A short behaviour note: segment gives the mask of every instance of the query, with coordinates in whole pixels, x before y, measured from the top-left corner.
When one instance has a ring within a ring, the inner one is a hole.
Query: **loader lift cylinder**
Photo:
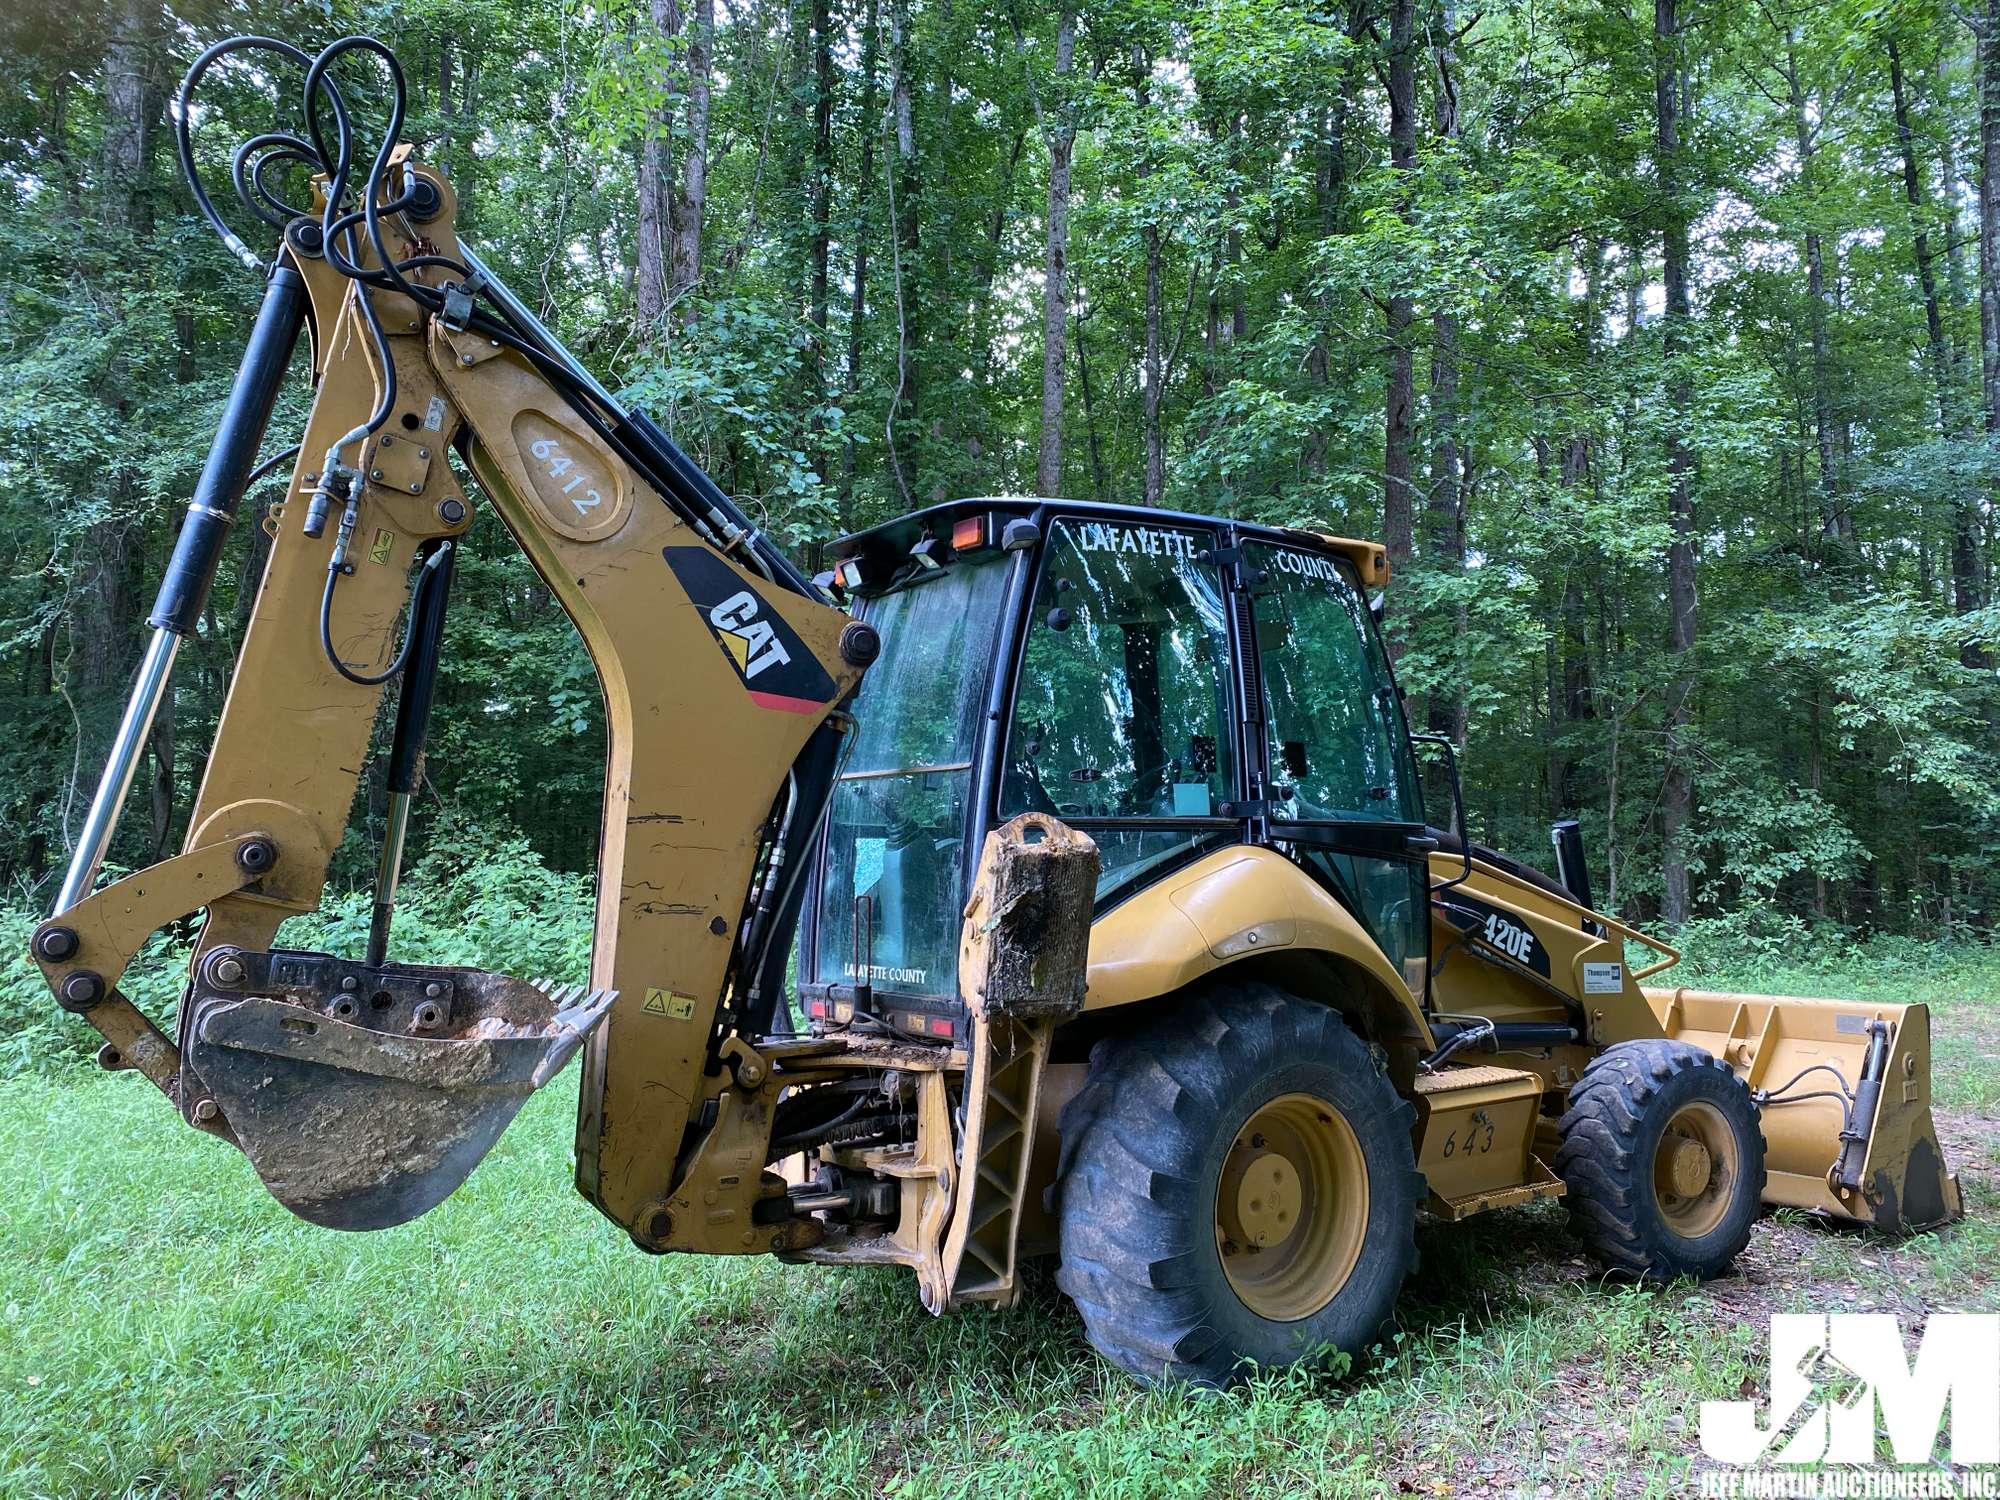
[[[196,629],[303,323],[306,309],[305,281],[293,268],[273,265],[260,308],[148,622],[153,632],[54,908],[56,914],[68,910],[89,895],[168,684],[180,641]]]

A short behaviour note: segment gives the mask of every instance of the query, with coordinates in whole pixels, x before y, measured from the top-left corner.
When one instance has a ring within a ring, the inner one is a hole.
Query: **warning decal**
[[[646,1014],[682,1020],[692,1020],[696,1003],[693,997],[658,988],[648,988],[642,1010]]]

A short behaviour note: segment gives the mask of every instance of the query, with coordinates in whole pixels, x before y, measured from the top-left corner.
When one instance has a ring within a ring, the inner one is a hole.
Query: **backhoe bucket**
[[[462,1183],[534,1091],[553,1077],[607,1013],[615,992],[526,982],[480,971],[408,965],[357,966],[324,955],[284,952],[262,954],[224,948],[205,956],[192,998],[187,1064],[269,1191],[301,1218],[330,1229],[371,1230],[406,1222],[436,1206]]]
[[[1724,1060],[1749,1086],[1760,1107],[1768,1177],[1764,1200],[1894,1232],[1913,1232],[1957,1219],[1964,1212],[1957,1179],[1946,1167],[1931,1117],[1930,1032],[1928,1007],[1648,987],[1644,992],[1667,1036],[1702,1047]]]

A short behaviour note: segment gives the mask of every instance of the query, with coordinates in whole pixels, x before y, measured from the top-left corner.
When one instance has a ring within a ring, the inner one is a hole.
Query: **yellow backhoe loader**
[[[834,541],[827,572],[808,578],[654,424],[596,381],[458,234],[452,186],[399,143],[401,78],[381,44],[351,37],[315,56],[261,37],[215,46],[189,72],[174,118],[199,205],[265,287],[253,333],[151,618],[150,645],[60,898],[32,948],[59,1003],[103,1033],[102,1064],[143,1073],[195,1130],[237,1146],[274,1196],[318,1226],[376,1229],[427,1211],[463,1181],[530,1093],[581,1052],[576,1187],[642,1249],[909,1266],[931,1311],[1015,1299],[1023,1260],[1052,1253],[1095,1347],[1136,1376],[1225,1383],[1246,1369],[1366,1349],[1393,1312],[1422,1212],[1448,1220],[1559,1196],[1605,1266],[1632,1277],[1710,1276],[1729,1265],[1765,1204],[1896,1231],[1945,1223],[1962,1210],[1931,1123],[1927,1009],[1646,988],[1675,952],[1593,907],[1575,824],[1555,829],[1557,879],[1432,824],[1416,757],[1452,750],[1411,736],[1368,600],[1390,581],[1380,545],[1199,515],[1048,499],[965,499]],[[504,524],[578,628],[601,680],[608,727],[591,972],[568,986],[392,960],[387,935],[452,576],[477,496]],[[196,623],[302,329],[316,392],[183,852],[98,888],[97,872],[179,645]],[[194,171],[194,89],[219,60],[305,71],[305,133],[259,136],[236,156],[238,194],[281,242],[267,263],[226,226]],[[273,948],[282,921],[317,907],[390,682],[397,683],[374,931],[358,957]],[[120,993],[120,977],[154,929],[206,911],[173,1036]],[[389,130],[365,165],[333,67],[368,57],[391,78]],[[313,175],[313,202],[286,204],[267,169],[286,162]]]

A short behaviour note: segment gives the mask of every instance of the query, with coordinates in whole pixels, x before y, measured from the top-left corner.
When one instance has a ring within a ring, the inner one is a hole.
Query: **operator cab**
[[[1034,499],[974,499],[930,508],[830,544],[824,582],[879,632],[883,648],[853,704],[857,723],[813,858],[800,936],[799,994],[814,1028],[860,1025],[933,1040],[963,1039],[966,1016],[956,973],[961,914],[986,831],[1022,811],[1048,812],[1092,836],[1100,849],[1097,914],[1215,849],[1249,841],[1281,849],[1356,914],[1421,999],[1427,965],[1426,835],[1421,792],[1400,700],[1365,592],[1388,581],[1379,545],[1139,507]]]

